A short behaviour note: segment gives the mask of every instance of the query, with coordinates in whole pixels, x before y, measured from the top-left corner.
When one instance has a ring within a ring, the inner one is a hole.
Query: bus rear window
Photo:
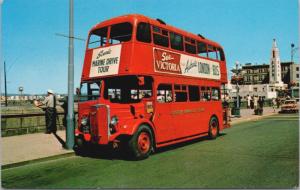
[[[90,49],[100,47],[105,45],[107,41],[107,37],[108,27],[104,27],[104,28],[97,29],[91,32],[90,35],[88,44],[88,48]]]
[[[130,23],[126,22],[125,23],[121,23],[117,24],[111,26],[110,35],[110,43],[113,44],[117,44],[122,42],[126,42],[131,40],[132,32],[132,25]]]

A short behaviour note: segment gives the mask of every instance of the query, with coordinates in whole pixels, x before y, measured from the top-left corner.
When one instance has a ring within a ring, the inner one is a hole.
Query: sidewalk
[[[58,131],[57,135],[40,133],[30,134],[17,136],[5,137],[1,137],[2,155],[2,162],[1,160],[2,165],[13,164],[32,160],[45,158],[53,156],[57,156],[66,154],[74,152],[71,150],[67,150],[63,148],[63,144],[65,141],[65,135],[66,137],[65,131]],[[233,126],[238,123],[253,120],[257,120],[265,116],[276,114],[279,110],[274,113],[272,108],[268,107],[264,108],[264,112],[263,116],[254,115],[254,111],[251,109],[241,109],[240,114],[241,112],[241,118],[231,117],[231,123]]]
[[[1,150],[2,156],[1,165],[13,164],[26,161],[54,156],[65,154],[73,152],[73,150],[67,150],[63,148],[63,144],[65,141],[65,135],[66,137],[65,131],[57,131],[57,135],[51,134],[38,133],[22,135],[17,136],[5,137],[1,137]]]
[[[231,119],[231,124],[234,125],[238,123],[250,121],[254,120],[258,120],[263,117],[272,115],[277,114],[280,110],[281,109],[276,109],[276,110],[274,113],[272,107],[265,107],[263,110],[263,114],[262,116],[258,115],[254,115],[254,110],[252,109],[241,109],[240,112],[241,117],[237,118],[239,117],[232,116]]]

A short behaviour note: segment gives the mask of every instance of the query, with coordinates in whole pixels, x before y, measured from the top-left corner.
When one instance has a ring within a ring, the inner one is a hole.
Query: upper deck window
[[[191,39],[192,38],[185,37],[185,51],[192,54],[196,54],[196,47],[195,40]]]
[[[111,26],[110,35],[110,43],[113,44],[118,44],[122,42],[126,42],[131,40],[132,34],[132,28],[133,28],[131,24],[127,22],[123,23],[115,24]]]
[[[151,42],[151,37],[150,24],[142,22],[138,24],[137,29],[137,35],[136,37],[138,41],[149,43]]]
[[[107,41],[107,37],[108,27],[104,27],[104,28],[97,29],[91,32],[89,39],[88,46],[89,49],[100,47],[105,45]]]
[[[205,43],[201,42],[197,42],[197,53],[198,55],[203,57],[207,57],[207,47]]]
[[[217,59],[217,52],[216,48],[210,45],[208,45],[208,57],[212,59]]]
[[[170,38],[171,44],[171,48],[174,49],[178,50],[183,51],[183,37],[181,35],[171,32],[170,33]]]
[[[167,31],[156,26],[153,26],[153,38],[154,44],[159,45],[165,47],[169,47],[168,31]]]

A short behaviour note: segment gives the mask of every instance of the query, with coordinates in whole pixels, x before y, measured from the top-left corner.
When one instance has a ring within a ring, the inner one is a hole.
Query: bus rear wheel
[[[142,125],[132,137],[129,141],[129,143],[128,143],[130,151],[135,159],[144,159],[148,157],[151,153],[153,149],[153,136],[151,131],[148,126],[144,125]]]
[[[212,139],[218,138],[217,137],[219,134],[219,123],[217,117],[213,116],[214,117],[211,117],[209,124],[209,137]]]

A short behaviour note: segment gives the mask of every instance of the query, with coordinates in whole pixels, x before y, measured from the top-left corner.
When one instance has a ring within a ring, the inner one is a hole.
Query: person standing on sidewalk
[[[258,106],[258,97],[256,96],[254,96],[254,101],[253,99],[254,105],[254,110],[257,110]]]
[[[251,107],[251,96],[247,95],[247,108],[250,109]]]
[[[259,115],[262,115],[263,113],[264,100],[263,97],[260,96],[258,101],[259,109],[258,107],[259,111]]]
[[[56,123],[56,119],[57,115],[56,106],[57,100],[56,102],[56,97],[53,92],[54,91],[50,90],[51,89],[47,90],[47,95],[44,100],[45,101],[39,102],[37,102],[36,105],[38,107],[45,106],[44,110],[45,110],[46,129],[45,135],[46,134],[56,133],[57,128]]]
[[[276,99],[274,98],[273,97],[272,102],[273,112],[275,113],[276,106],[277,102],[276,104]]]

